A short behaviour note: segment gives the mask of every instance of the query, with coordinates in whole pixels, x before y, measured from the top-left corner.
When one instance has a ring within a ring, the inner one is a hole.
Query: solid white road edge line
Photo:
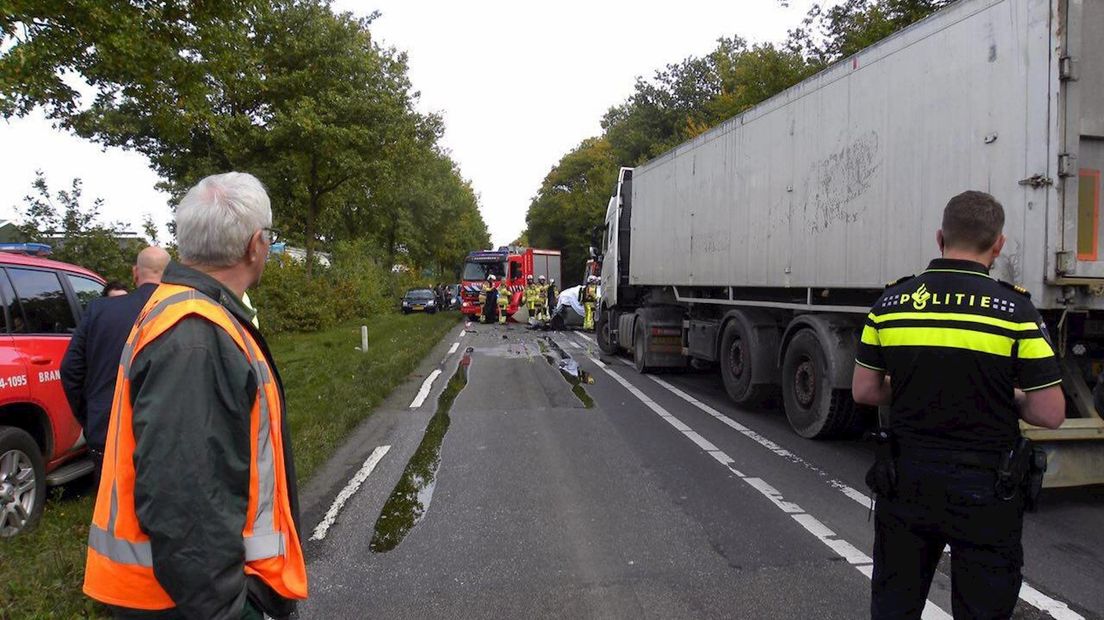
[[[707,441],[617,373],[600,363],[601,368],[616,381],[654,412],[677,428],[684,427],[683,434],[719,462],[726,465],[731,472],[763,495],[784,513],[788,514],[826,546],[869,579],[872,572],[872,559],[846,540],[836,537],[835,533],[795,503],[785,500],[781,493],[759,477],[748,477],[732,468],[733,459]],[[928,599],[922,615],[923,620],[951,620],[951,616]]]
[[[374,449],[358,471],[337,496],[323,519],[315,529],[310,539],[314,541],[320,541],[324,539],[344,505],[355,493],[390,449],[390,445],[383,445]]]
[[[751,429],[733,420],[719,411],[689,395],[666,381],[650,375],[646,375],[666,390],[769,450],[776,455],[802,466],[826,479],[828,484],[864,507],[870,507],[871,499],[860,491],[834,478],[830,478],[828,474],[816,466]]]
[[[411,403],[409,408],[419,408],[429,396],[434,380],[443,372],[439,369],[435,369],[424,381],[418,393],[415,398]]]
[[[785,449],[765,437],[725,416],[715,409],[696,399],[663,380],[651,375],[646,375],[658,384],[677,396],[765,447],[779,456],[801,465],[826,478],[827,473],[795,454]],[[1047,613],[1057,620],[1084,620],[1083,616],[1070,609],[1066,603],[1051,597],[1039,591],[1024,581],[1019,592],[1019,598],[1038,609]],[[870,506],[871,499],[860,491],[835,479],[828,478],[827,483],[864,507]],[[591,356],[591,360],[605,368],[605,364]],[[631,368],[632,364],[621,358],[616,358]],[[926,607],[923,619],[929,619],[928,611]]]

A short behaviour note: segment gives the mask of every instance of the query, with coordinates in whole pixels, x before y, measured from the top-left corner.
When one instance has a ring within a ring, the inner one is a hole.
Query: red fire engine
[[[482,285],[490,275],[494,275],[497,282],[506,277],[511,296],[508,312],[511,317],[524,303],[524,292],[529,274],[538,279],[542,274],[551,281],[560,282],[561,266],[561,255],[559,250],[553,250],[504,246],[496,250],[472,251],[465,260],[461,278],[461,311],[475,319],[481,311],[479,296]]]

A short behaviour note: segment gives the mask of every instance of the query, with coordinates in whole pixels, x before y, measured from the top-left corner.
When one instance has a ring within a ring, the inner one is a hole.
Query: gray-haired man
[[[240,301],[245,291],[259,282],[268,256],[272,219],[269,200],[260,182],[249,174],[229,173],[205,178],[188,192],[177,208],[177,237],[181,263],[169,263],[160,285],[141,312],[135,332],[126,345],[107,438],[103,474],[90,532],[84,591],[93,598],[113,606],[118,616],[148,618],[260,618],[262,612],[279,619],[291,615],[296,600],[307,596],[306,570],[299,539],[296,481],[280,378],[264,340],[251,322],[252,314]]]

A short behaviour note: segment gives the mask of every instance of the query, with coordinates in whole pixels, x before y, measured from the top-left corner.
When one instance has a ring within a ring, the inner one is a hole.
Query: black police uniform
[[[1002,452],[1010,451],[1020,436],[1013,387],[1029,391],[1060,384],[1060,370],[1040,315],[1024,290],[990,278],[986,266],[971,261],[936,259],[924,273],[889,285],[865,321],[856,363],[891,376],[892,397],[889,429],[896,442],[896,490],[877,499],[871,610],[873,618],[920,618],[931,580],[946,544],[951,548],[953,610],[955,617],[982,618],[1010,617],[1022,581],[1022,493],[1009,500],[998,499],[994,486]]]

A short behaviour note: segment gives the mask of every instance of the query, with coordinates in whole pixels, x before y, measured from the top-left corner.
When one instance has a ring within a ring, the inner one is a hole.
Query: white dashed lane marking
[[[417,408],[421,406],[429,396],[434,380],[442,373],[441,369],[435,369],[424,381],[418,393],[415,398],[411,403],[409,408]]]
[[[320,541],[325,538],[330,527],[334,524],[340,511],[348,500],[352,497],[391,448],[388,444],[374,449],[358,471],[337,496],[323,519],[315,529],[310,540]]]

